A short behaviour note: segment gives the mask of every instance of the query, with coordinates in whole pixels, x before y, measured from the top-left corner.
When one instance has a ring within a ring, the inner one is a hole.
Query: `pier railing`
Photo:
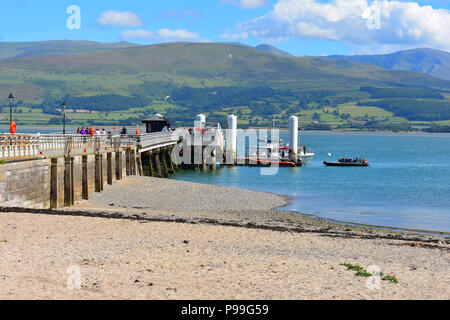
[[[0,161],[11,160],[18,160],[31,158],[39,156],[39,137],[32,135],[0,135]]]
[[[177,134],[172,132],[163,132],[159,133],[155,133],[136,135],[115,135],[89,136],[75,135],[77,134],[63,135],[54,134],[48,135],[26,135],[22,134],[6,135],[0,135],[0,161],[6,161],[26,159],[41,157],[54,157],[74,155],[79,155],[131,147],[146,148],[144,147],[151,146],[174,143],[179,140]]]

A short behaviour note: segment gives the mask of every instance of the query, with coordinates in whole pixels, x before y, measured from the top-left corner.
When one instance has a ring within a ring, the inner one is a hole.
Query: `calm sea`
[[[300,168],[280,168],[276,175],[260,175],[260,168],[248,167],[221,167],[215,172],[184,171],[176,175],[173,179],[270,192],[289,196],[293,200],[287,209],[296,211],[303,214],[313,215],[344,222],[403,228],[450,232],[450,135],[430,134],[347,133],[300,133],[300,145],[305,145],[317,155],[308,165]],[[323,166],[323,160],[333,160],[346,155],[350,156],[367,157],[371,165],[367,168],[333,168]],[[287,142],[287,137],[282,137]]]

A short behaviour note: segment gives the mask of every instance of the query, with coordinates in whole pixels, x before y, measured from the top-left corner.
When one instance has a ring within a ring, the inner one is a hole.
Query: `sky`
[[[424,47],[450,51],[450,0],[256,0],[129,0],[125,1],[111,0],[0,0],[0,41],[9,42],[56,40],[87,40],[103,42],[128,41],[143,44],[151,44],[175,41],[208,42],[239,42],[253,46],[263,43],[270,44],[297,56],[307,55],[316,56],[339,54],[368,54],[392,52],[405,49]]]

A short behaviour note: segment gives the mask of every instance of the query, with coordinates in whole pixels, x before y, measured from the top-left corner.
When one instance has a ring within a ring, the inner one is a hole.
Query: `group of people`
[[[88,135],[95,136],[102,136],[111,135],[111,132],[109,131],[107,132],[104,128],[100,130],[99,128],[95,128],[95,130],[92,126],[91,128],[87,127],[87,128],[82,127],[77,129],[77,134],[84,136]],[[120,133],[122,135],[126,135],[128,130],[126,130],[128,129],[124,126]],[[138,135],[139,133],[138,128],[136,131]],[[115,132],[115,127],[114,130]]]
[[[357,156],[355,159],[349,158],[341,158],[340,157],[339,162],[348,163],[367,163],[367,159],[366,158],[362,159],[359,159]]]
[[[107,133],[105,129],[103,128],[101,131],[99,128],[93,129],[95,128],[84,128],[82,127],[77,129],[77,134],[82,135],[90,135],[94,136],[107,135]]]

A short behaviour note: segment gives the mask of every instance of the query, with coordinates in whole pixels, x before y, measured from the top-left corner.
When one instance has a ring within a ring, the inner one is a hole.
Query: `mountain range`
[[[54,55],[75,55],[103,50],[107,50],[134,47],[139,45],[125,41],[112,43],[103,43],[91,41],[81,41],[59,40],[54,41],[24,42],[0,42],[0,59],[30,57],[36,57]]]
[[[373,64],[389,70],[397,70],[418,72],[428,74],[440,78],[450,80],[450,53],[438,50],[425,48],[406,50],[388,54],[364,55],[355,55],[351,56],[341,55],[335,55],[327,56],[327,58],[337,60],[347,60],[355,62]],[[27,42],[0,42],[0,59],[28,57],[36,57],[56,55],[76,55],[105,50],[110,50],[136,47],[141,45],[124,41],[113,43],[103,43],[91,41],[79,41],[57,40],[55,41]],[[248,48],[253,48],[260,51],[269,53],[283,57],[294,57],[294,55],[267,44],[261,44],[254,47],[237,42],[225,43],[226,44]]]
[[[331,59],[342,59],[357,62],[373,64],[391,70],[401,70],[418,72],[428,74],[440,78],[450,80],[450,53],[433,49],[422,48],[416,49],[401,51],[389,54],[344,56],[341,55],[327,56]]]
[[[347,104],[377,107],[393,113],[384,113],[387,117],[396,116],[412,120],[450,120],[450,81],[418,72],[387,69],[370,63],[356,62],[343,58],[315,57],[295,57],[268,45],[253,47],[232,43],[195,43],[179,42],[143,46],[126,42],[107,44],[82,41],[53,41],[36,43],[0,43],[0,92],[0,101],[5,101],[9,92],[14,92],[24,107],[41,110],[48,114],[54,113],[62,97],[66,97],[71,104],[83,109],[99,112],[134,109],[160,111],[181,122],[194,117],[197,112],[208,113],[220,120],[229,110],[239,112],[248,124],[260,124],[275,114],[283,118],[291,114],[318,119],[315,109],[335,113],[324,118],[349,120],[349,116],[340,114],[339,106]],[[365,109],[364,114],[370,117],[371,109]],[[356,115],[364,109],[358,108]],[[413,114],[407,110],[414,109]]]

